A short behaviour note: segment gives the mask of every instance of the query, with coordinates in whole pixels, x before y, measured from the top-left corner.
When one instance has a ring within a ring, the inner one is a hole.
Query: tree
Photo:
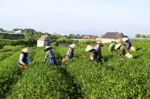
[[[33,29],[24,29],[24,32],[25,40],[31,41],[31,40],[35,39],[34,36],[35,30]]]
[[[57,42],[62,42],[60,43],[69,42],[69,39],[66,37],[59,37],[61,38],[57,39]]]
[[[140,38],[146,38],[146,36],[145,35],[141,35]]]
[[[0,28],[0,32],[7,32],[2,28]]]
[[[76,35],[74,34],[69,34],[69,37],[72,38],[76,38]]]
[[[140,38],[140,34],[136,34],[135,38],[136,36],[136,38]]]

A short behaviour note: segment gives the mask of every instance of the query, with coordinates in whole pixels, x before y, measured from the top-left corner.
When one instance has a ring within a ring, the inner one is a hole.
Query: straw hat
[[[131,46],[130,49],[131,52],[136,52],[137,50],[137,48],[133,46]]]
[[[85,51],[89,51],[93,49],[94,49],[94,47],[90,45],[88,45]]]
[[[125,37],[121,39],[123,40],[121,41],[125,42],[129,40],[129,38]]]
[[[126,53],[125,56],[130,59],[134,57],[129,53]]]
[[[53,47],[50,46],[47,46],[46,45],[45,50]]]
[[[116,44],[115,46],[115,50],[116,50],[122,45],[120,44]]]
[[[26,48],[22,49],[22,52],[27,53],[29,53],[29,48]]]
[[[71,48],[76,48],[76,45],[75,44],[71,44],[70,47]]]

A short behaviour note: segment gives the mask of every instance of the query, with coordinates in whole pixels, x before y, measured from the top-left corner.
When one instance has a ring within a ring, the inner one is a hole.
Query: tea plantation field
[[[22,70],[18,68],[18,60],[22,46],[18,47],[7,47],[0,50],[0,99],[60,99],[134,99],[132,98],[139,99],[150,99],[150,41],[133,41],[133,45],[141,49],[136,52],[132,53],[134,57],[133,59],[128,59],[120,56],[116,53],[112,53],[108,52],[108,45],[104,45],[102,49],[102,53],[104,58],[104,63],[98,63],[91,61],[84,60],[89,53],[85,52],[86,44],[77,44],[78,48],[75,51],[75,58],[67,62],[64,69],[59,68],[60,65],[51,65],[47,62],[43,64],[44,54],[43,48],[30,47],[30,54],[31,65],[27,68]],[[56,55],[58,64],[64,56],[68,48],[64,46],[60,46],[58,47],[54,47],[54,51]]]

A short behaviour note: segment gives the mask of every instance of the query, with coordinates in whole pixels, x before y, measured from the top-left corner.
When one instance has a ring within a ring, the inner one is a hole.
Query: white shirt
[[[22,52],[20,55],[19,62],[21,64],[26,64],[22,61],[24,56]],[[30,60],[28,56],[27,59],[27,63],[30,64]]]

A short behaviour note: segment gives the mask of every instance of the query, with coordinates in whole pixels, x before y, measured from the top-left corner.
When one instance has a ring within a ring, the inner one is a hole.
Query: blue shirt
[[[45,55],[45,59],[47,57],[51,58],[55,57],[53,50],[48,50]]]
[[[69,59],[70,58],[74,57],[74,50],[75,49],[69,48],[67,52],[66,57],[67,55]]]

